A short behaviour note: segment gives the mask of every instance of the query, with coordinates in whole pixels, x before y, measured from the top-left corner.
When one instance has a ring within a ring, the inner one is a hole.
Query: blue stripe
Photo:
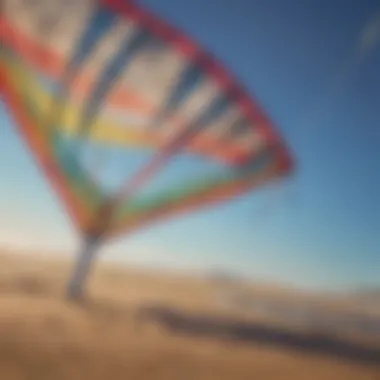
[[[174,87],[163,107],[152,123],[152,127],[160,127],[166,118],[168,118],[172,112],[176,111],[180,105],[190,97],[202,82],[204,79],[204,75],[198,66],[192,64],[187,66],[181,74],[177,83]]]
[[[56,93],[55,102],[52,107],[51,112],[47,120],[48,125],[56,127],[56,124],[61,122],[62,117],[62,113],[65,107],[66,100],[69,96],[68,91],[68,85],[76,76],[81,67],[86,60],[92,53],[96,47],[100,39],[107,33],[114,23],[117,17],[115,13],[109,11],[102,7],[100,7],[92,16],[92,17],[80,39],[73,55],[68,62],[64,76],[61,81]]]
[[[174,149],[177,149],[184,145],[187,141],[193,137],[210,123],[211,123],[220,117],[227,110],[231,103],[229,96],[226,94],[218,97],[218,98],[211,102],[211,104],[200,116],[195,122],[190,124],[178,138],[173,145],[175,145]]]
[[[252,128],[250,123],[245,116],[241,116],[233,123],[232,124],[227,132],[224,136],[224,139],[227,140],[233,135],[240,135],[238,134],[243,133],[247,130],[249,130]]]
[[[243,117],[242,117],[232,125],[231,130],[232,133],[238,135],[242,133],[245,133],[248,129],[248,131],[252,130],[252,126],[251,122],[248,121],[244,115]]]
[[[88,102],[85,107],[82,120],[79,127],[80,133],[83,134],[89,130],[103,102],[122,72],[134,57],[138,53],[150,43],[152,36],[145,30],[137,30],[132,38],[123,45],[116,55],[108,64],[100,75],[99,80],[96,84]]]
[[[165,108],[172,110],[176,108],[188,98],[202,82],[204,78],[203,74],[198,67],[194,65],[189,65],[184,71],[181,76],[179,81],[170,96],[168,100]]]
[[[228,94],[221,94],[218,98],[214,100],[208,108],[201,115],[196,123],[193,125],[198,128],[202,128],[213,122],[225,112],[231,104],[230,98],[229,98]]]
[[[94,13],[91,19],[78,44],[74,54],[69,63],[69,70],[76,69],[84,62],[93,51],[97,45],[99,41],[110,29],[114,24],[118,16],[113,12],[102,7]]]

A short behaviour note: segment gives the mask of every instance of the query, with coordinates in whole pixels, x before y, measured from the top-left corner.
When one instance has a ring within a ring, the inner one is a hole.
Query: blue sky
[[[179,267],[187,269],[220,268],[267,281],[276,281],[309,288],[326,289],[341,289],[367,285],[380,286],[380,25],[373,21],[380,12],[378,1],[344,0],[234,0],[195,0],[191,2],[174,0],[145,0],[141,2],[182,29],[214,53],[258,99],[282,132],[296,157],[297,167],[294,175],[279,186],[266,188],[214,209],[191,214],[136,233],[113,245],[106,257],[152,265]],[[77,244],[77,238],[63,210],[36,168],[2,106],[0,110],[0,243],[55,250],[74,250]]]

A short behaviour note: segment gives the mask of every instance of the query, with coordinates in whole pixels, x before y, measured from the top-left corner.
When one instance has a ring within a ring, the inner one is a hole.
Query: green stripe
[[[244,179],[254,178],[260,174],[266,169],[273,159],[274,151],[267,151],[255,160],[248,169],[232,169],[227,173],[223,175],[215,175],[211,178],[204,180],[197,180],[188,181],[179,187],[165,191],[161,191],[152,196],[142,199],[136,198],[131,200],[121,208],[115,216],[116,220],[124,219],[128,216],[134,217],[141,213],[144,214],[150,211],[156,210],[160,208],[168,208],[185,201],[189,198],[201,196],[213,189],[216,189],[230,184],[236,181]]]

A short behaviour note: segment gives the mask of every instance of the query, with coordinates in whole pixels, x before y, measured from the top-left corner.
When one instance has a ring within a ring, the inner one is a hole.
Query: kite
[[[283,140],[262,108],[212,54],[203,49],[180,31],[134,2],[125,0],[83,0],[79,2],[64,0],[4,0],[1,13],[0,84],[1,96],[40,167],[56,192],[84,241],[85,245],[69,286],[69,292],[72,297],[82,293],[83,283],[90,266],[95,248],[102,242],[118,237],[167,218],[223,202],[292,173],[293,160]]]

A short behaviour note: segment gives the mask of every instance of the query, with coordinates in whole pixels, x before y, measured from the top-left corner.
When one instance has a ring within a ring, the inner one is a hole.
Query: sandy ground
[[[101,266],[97,267],[89,285],[90,291],[89,300],[78,305],[65,301],[64,290],[69,268],[67,264],[14,255],[4,254],[0,256],[0,380],[26,379],[47,380],[149,379],[252,380],[306,380],[310,379],[337,380],[380,380],[380,362],[375,354],[364,360],[351,349],[336,349],[325,352],[315,348],[322,343],[312,344],[313,350],[300,348],[299,342],[277,333],[275,340],[270,332],[257,332],[248,340],[223,338],[204,323],[194,329],[194,322],[186,322],[166,312],[161,313],[162,323],[141,320],[137,311],[142,308],[166,310],[178,310],[184,315],[221,315],[214,307],[215,290],[208,280],[139,272],[135,270],[125,270]],[[275,344],[276,340],[287,344]]]

